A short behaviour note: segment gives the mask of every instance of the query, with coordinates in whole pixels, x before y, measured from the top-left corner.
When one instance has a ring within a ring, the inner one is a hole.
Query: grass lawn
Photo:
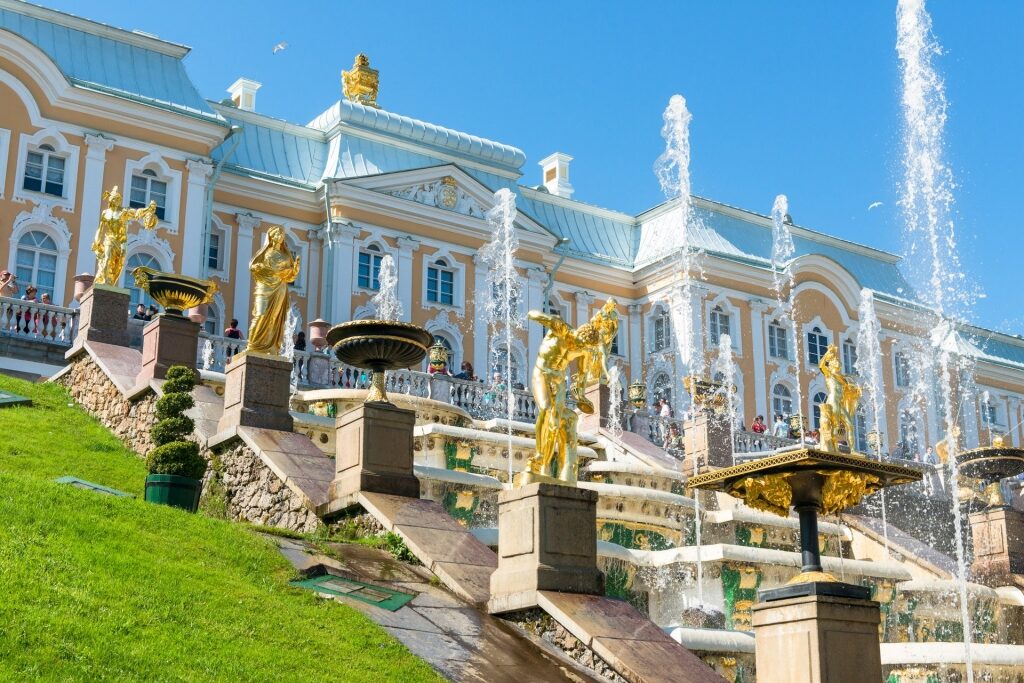
[[[140,495],[145,471],[141,462],[81,409],[68,406],[69,398],[59,387],[26,383],[0,375],[0,388],[33,398],[35,406],[0,409],[0,680],[42,680],[437,681],[442,679],[379,627],[348,606],[318,601],[311,593],[286,586],[292,569],[268,542],[243,526],[129,499],[111,497],[52,483],[52,479],[68,474]]]

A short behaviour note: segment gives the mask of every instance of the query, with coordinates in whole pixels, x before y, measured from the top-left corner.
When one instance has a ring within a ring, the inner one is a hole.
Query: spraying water
[[[679,255],[675,266],[676,284],[668,295],[673,333],[681,365],[680,376],[688,374],[703,374],[703,365],[697,352],[699,328],[694,324],[693,272],[698,253],[692,246],[692,232],[695,221],[692,208],[690,175],[689,171],[690,157],[689,125],[692,118],[682,95],[673,95],[663,114],[662,136],[665,141],[665,150],[655,163],[655,172],[666,198],[679,204],[668,232],[658,236],[659,246],[666,253],[675,250]]]
[[[513,224],[517,215],[515,194],[507,189],[502,189],[494,194],[495,204],[487,213],[487,219],[493,232],[492,240],[480,250],[480,256],[486,267],[486,276],[490,295],[484,303],[491,343],[492,366],[504,368],[505,401],[508,430],[508,477],[510,486],[513,475],[512,422],[514,415],[515,401],[512,372],[513,367],[512,354],[513,341],[517,331],[524,328],[524,320],[520,310],[521,280],[513,262],[519,243]]]
[[[773,227],[772,264],[776,298],[780,309],[784,311],[789,322],[793,346],[793,360],[795,371],[794,382],[796,394],[796,413],[802,416],[803,402],[799,368],[801,356],[800,351],[800,335],[796,318],[795,299],[795,277],[792,267],[792,258],[795,253],[795,247],[788,217],[788,198],[781,193],[774,200],[771,214]],[[784,289],[788,293],[784,299],[783,293]],[[801,418],[801,432],[804,426]]]
[[[943,343],[956,334],[949,320],[954,317],[963,318],[969,311],[972,297],[959,261],[952,211],[954,181],[951,169],[944,159],[944,128],[947,116],[947,103],[944,84],[932,60],[943,51],[931,31],[932,23],[923,0],[899,0],[897,10],[897,51],[901,68],[903,121],[904,125],[903,184],[900,204],[904,217],[907,254],[906,262],[918,267],[909,274],[916,280],[921,297],[937,314],[937,324],[932,333],[932,354],[937,353],[937,372],[945,434],[952,440],[957,419],[951,398],[953,388],[950,370],[955,344]],[[951,444],[949,461],[961,617],[964,635],[965,660],[968,683],[974,682],[971,623],[968,606],[966,565],[960,506],[955,492],[959,490],[959,473],[955,455],[955,444]]]
[[[202,353],[202,364],[204,370],[210,370],[213,366],[215,362],[215,354],[213,344],[208,337],[204,342]]]
[[[885,413],[885,399],[880,349],[881,327],[875,309],[873,292],[868,288],[862,288],[859,309],[859,327],[856,340],[857,353],[855,367],[861,378],[867,405],[870,412],[872,428],[876,435],[875,450],[877,459],[882,460],[882,453],[887,450],[883,433],[883,417]],[[881,500],[884,543],[888,557],[889,546],[886,495],[884,487],[881,492]]]
[[[620,374],[620,367],[614,363],[608,371],[608,380],[610,399],[608,421],[607,427],[615,439],[619,439],[623,431],[621,410],[622,406],[622,393],[623,391]]]
[[[378,277],[379,287],[378,293],[372,297],[371,302],[376,310],[376,319],[384,321],[399,321],[403,315],[403,306],[397,295],[398,281],[396,263],[391,255],[384,255],[381,261]]]
[[[729,334],[720,334],[718,352],[713,368],[716,381],[720,381],[721,385],[717,391],[721,392],[726,406],[727,415],[729,422],[729,445],[735,444],[735,432],[738,415],[734,390],[736,374],[736,368],[733,356],[731,338]],[[733,465],[735,465],[735,450],[731,446]]]
[[[290,306],[286,317],[285,328],[285,332],[282,346],[281,355],[291,363],[292,367],[290,382],[291,392],[293,395],[297,389],[297,373],[298,369],[295,363],[295,351],[294,344],[298,321],[293,310]]]

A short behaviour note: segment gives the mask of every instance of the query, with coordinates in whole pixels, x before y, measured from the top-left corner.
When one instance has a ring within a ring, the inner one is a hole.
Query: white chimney
[[[248,111],[255,111],[255,98],[257,90],[261,87],[261,83],[245,78],[238,78],[227,90],[232,100],[237,108]]]
[[[543,172],[543,184],[550,194],[570,199],[574,191],[569,181],[569,164],[574,158],[570,156],[560,152],[555,152],[539,162]]]

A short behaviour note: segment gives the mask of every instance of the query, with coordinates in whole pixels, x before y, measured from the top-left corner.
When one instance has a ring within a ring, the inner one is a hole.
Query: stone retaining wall
[[[143,456],[153,448],[150,431],[155,423],[154,411],[157,395],[149,390],[135,400],[129,401],[114,384],[88,354],[82,354],[72,362],[70,369],[55,381],[67,389],[74,400],[112,432],[134,452]]]
[[[621,676],[603,659],[542,609],[530,609],[503,615],[502,618],[526,632],[550,644],[564,652],[571,659],[613,683],[629,683]]]

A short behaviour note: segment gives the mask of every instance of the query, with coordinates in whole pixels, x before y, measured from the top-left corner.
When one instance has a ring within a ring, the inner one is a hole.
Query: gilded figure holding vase
[[[250,271],[255,285],[247,351],[268,354],[279,354],[284,339],[286,320],[289,306],[288,295],[288,286],[295,281],[300,271],[301,258],[291,253],[287,245],[284,230],[281,226],[272,226],[268,232],[266,242],[250,262]]]

